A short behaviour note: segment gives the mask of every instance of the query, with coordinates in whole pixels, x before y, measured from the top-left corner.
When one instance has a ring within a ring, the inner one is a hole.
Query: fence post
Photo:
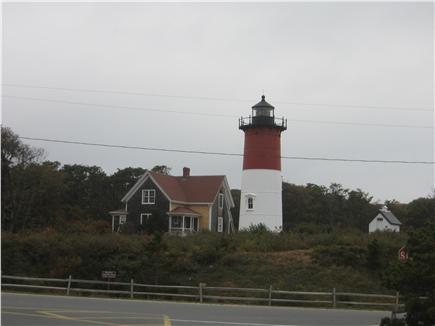
[[[72,277],[73,276],[69,275],[67,286],[67,291],[66,295],[69,296],[70,292],[71,284]]]
[[[133,298],[134,294],[134,281],[135,280],[131,279],[130,284],[130,298]]]
[[[391,315],[391,319],[396,319],[396,314],[398,313],[399,309],[399,303],[400,295],[398,291],[396,291],[395,303],[393,307],[393,309]]]
[[[395,301],[396,307],[396,312],[398,312],[399,308],[400,293],[397,291],[396,292],[396,303]]]
[[[271,306],[272,304],[272,285],[270,285],[268,295],[268,305]]]
[[[333,308],[336,308],[337,304],[336,295],[336,288],[333,288],[332,293],[332,302]]]
[[[200,303],[203,303],[203,289],[205,285],[205,283],[199,283],[199,299]]]

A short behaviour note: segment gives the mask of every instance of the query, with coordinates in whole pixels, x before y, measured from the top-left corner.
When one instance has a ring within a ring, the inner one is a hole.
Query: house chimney
[[[190,175],[190,168],[186,167],[183,167],[183,177],[189,177]]]

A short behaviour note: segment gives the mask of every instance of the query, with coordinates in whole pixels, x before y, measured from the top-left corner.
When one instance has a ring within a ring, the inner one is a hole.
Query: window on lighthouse
[[[254,207],[254,198],[252,197],[248,197],[247,201],[247,205],[248,209],[253,209]]]
[[[265,116],[269,117],[272,116],[272,111],[270,109],[266,108],[256,108],[258,109],[254,110],[254,116]]]

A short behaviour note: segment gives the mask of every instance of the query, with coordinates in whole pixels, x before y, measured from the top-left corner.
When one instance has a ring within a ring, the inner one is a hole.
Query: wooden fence
[[[229,302],[252,303],[273,306],[315,306],[336,308],[362,306],[392,311],[394,314],[402,308],[399,293],[395,295],[339,292],[334,288],[326,292],[312,292],[276,290],[271,287],[265,288],[244,288],[207,286],[204,282],[196,286],[160,285],[135,283],[133,279],[128,282],[106,281],[73,279],[71,275],[67,279],[49,278],[43,278],[2,275],[2,288],[9,289],[50,290],[69,295],[73,293],[82,293],[116,295],[134,298],[152,299],[161,298],[172,300],[196,301],[201,303],[206,302]]]

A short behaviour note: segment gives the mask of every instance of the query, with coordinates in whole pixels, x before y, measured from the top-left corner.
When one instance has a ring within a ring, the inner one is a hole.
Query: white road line
[[[219,321],[213,321],[197,320],[193,320],[177,319],[171,318],[172,323],[173,322],[192,323],[208,324],[212,324],[233,325],[238,325],[242,326],[246,325],[253,326],[303,326],[305,325],[285,324],[270,324],[258,323],[254,323],[248,322],[250,323],[240,322],[233,322],[227,321],[229,322]],[[374,325],[358,325],[361,326],[378,326],[378,324]]]
[[[192,320],[178,319],[171,318],[172,323],[173,322],[179,322],[194,323],[209,324],[213,324],[234,325],[240,325],[261,326],[300,326],[302,325],[286,324],[274,324],[254,323],[234,322],[213,321],[196,320]]]

